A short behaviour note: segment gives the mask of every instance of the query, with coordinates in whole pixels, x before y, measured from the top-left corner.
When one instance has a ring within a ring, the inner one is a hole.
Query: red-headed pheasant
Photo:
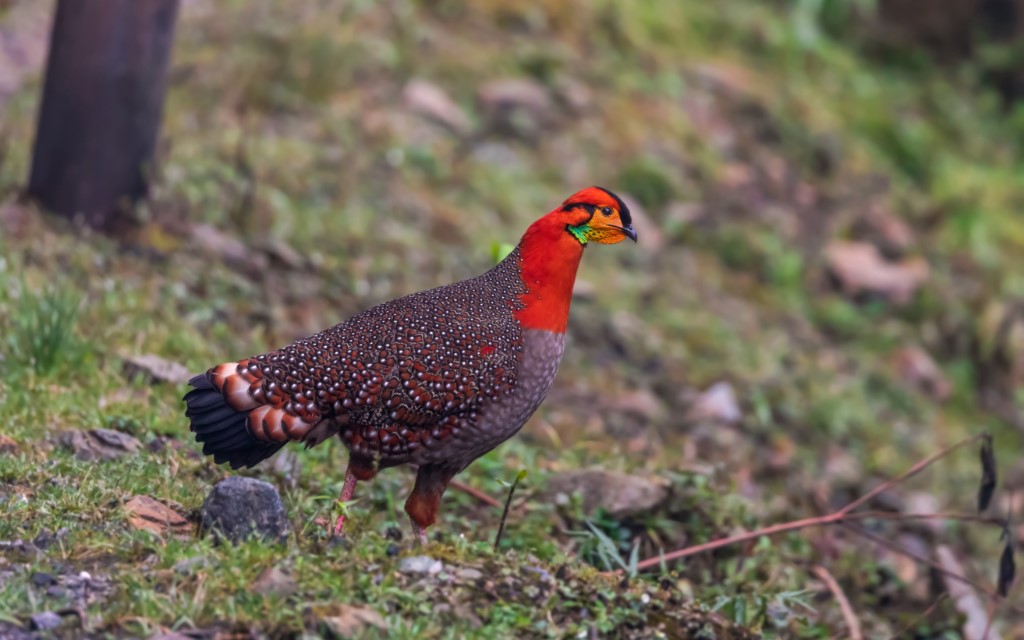
[[[417,535],[425,541],[425,529],[435,521],[440,501],[449,481],[469,464],[515,434],[538,407],[550,389],[562,356],[572,291],[580,259],[588,242],[611,244],[636,237],[628,208],[616,194],[593,186],[578,192],[529,227],[516,248],[499,264],[478,277],[396,299],[363,312],[338,325],[269,353],[222,364],[192,379],[185,412],[205,454],[236,469],[254,466],[293,440],[314,446],[337,434],[351,452],[340,501],[351,500],[357,481],[372,479],[380,469],[407,463],[419,465],[416,481],[405,507]],[[341,532],[344,516],[338,518],[334,532]]]

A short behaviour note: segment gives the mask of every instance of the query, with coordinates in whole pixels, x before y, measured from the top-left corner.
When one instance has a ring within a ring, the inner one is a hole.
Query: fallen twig
[[[463,482],[454,479],[449,482],[448,486],[453,489],[464,493],[489,506],[500,509],[503,506],[501,502],[489,495]]]
[[[837,513],[848,513],[859,507],[885,491],[919,473],[932,464],[961,448],[990,437],[988,433],[981,433],[948,446],[931,456],[916,463],[909,469],[900,475],[883,483],[841,509]]]
[[[948,570],[937,562],[931,559],[913,552],[894,542],[865,529],[854,523],[843,523],[844,527],[854,533],[870,540],[894,552],[919,562],[928,566],[937,572],[953,580],[966,584],[998,601],[998,602],[1019,613],[1024,613],[1024,607],[1018,606],[1003,598],[995,591],[963,575],[957,574]]]
[[[814,573],[819,576],[836,599],[844,619],[849,630],[849,636],[850,640],[863,640],[863,635],[860,623],[848,599],[833,575],[824,567],[824,566],[818,565],[813,568]]]
[[[660,566],[664,563],[762,537],[818,526],[833,525],[848,520],[867,519],[861,516],[850,512],[892,487],[909,478],[957,450],[987,437],[987,434],[978,434],[949,446],[931,456],[916,463],[902,474],[881,484],[841,509],[830,514],[782,523],[688,547],[641,561],[636,568],[641,571]],[[977,516],[968,516],[973,521],[979,521]],[[918,518],[926,514],[915,514]]]

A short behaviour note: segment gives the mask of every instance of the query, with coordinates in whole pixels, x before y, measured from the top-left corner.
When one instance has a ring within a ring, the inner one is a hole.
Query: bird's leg
[[[344,484],[338,502],[345,503],[352,499],[357,482],[370,480],[375,477],[379,469],[377,463],[373,460],[360,457],[350,457],[346,472]],[[337,519],[334,529],[334,536],[339,535],[342,531],[347,516],[343,512]]]
[[[350,463],[347,469],[344,484],[338,502],[342,504],[351,500],[358,480]],[[338,516],[334,529],[334,536],[341,535],[346,517],[344,512]]]
[[[427,544],[427,536],[426,529],[435,522],[440,503],[449,481],[454,476],[453,472],[442,467],[431,465],[421,465],[418,470],[415,485],[405,504],[405,509],[410,518],[414,534],[418,537],[421,544]]]

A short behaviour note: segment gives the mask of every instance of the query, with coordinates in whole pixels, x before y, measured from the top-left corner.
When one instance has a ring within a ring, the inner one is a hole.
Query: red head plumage
[[[520,298],[525,307],[516,314],[524,327],[565,333],[573,285],[584,248],[589,241],[605,244],[616,243],[626,238],[637,240],[628,208],[618,195],[600,187],[589,187],[572,195],[560,206],[531,225],[520,242],[522,279],[529,291]]]

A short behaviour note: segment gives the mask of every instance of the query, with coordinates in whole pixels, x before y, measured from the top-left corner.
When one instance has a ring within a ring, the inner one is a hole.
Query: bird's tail
[[[251,401],[243,403],[247,408],[239,410],[232,406],[225,394],[211,379],[219,374],[221,366],[206,373],[193,377],[189,382],[193,388],[184,397],[187,406],[186,415],[191,421],[191,429],[197,441],[203,444],[203,454],[213,456],[217,464],[228,462],[233,469],[253,466],[277,452],[287,441],[270,441],[255,437],[250,430],[250,415],[257,408],[257,404]]]

